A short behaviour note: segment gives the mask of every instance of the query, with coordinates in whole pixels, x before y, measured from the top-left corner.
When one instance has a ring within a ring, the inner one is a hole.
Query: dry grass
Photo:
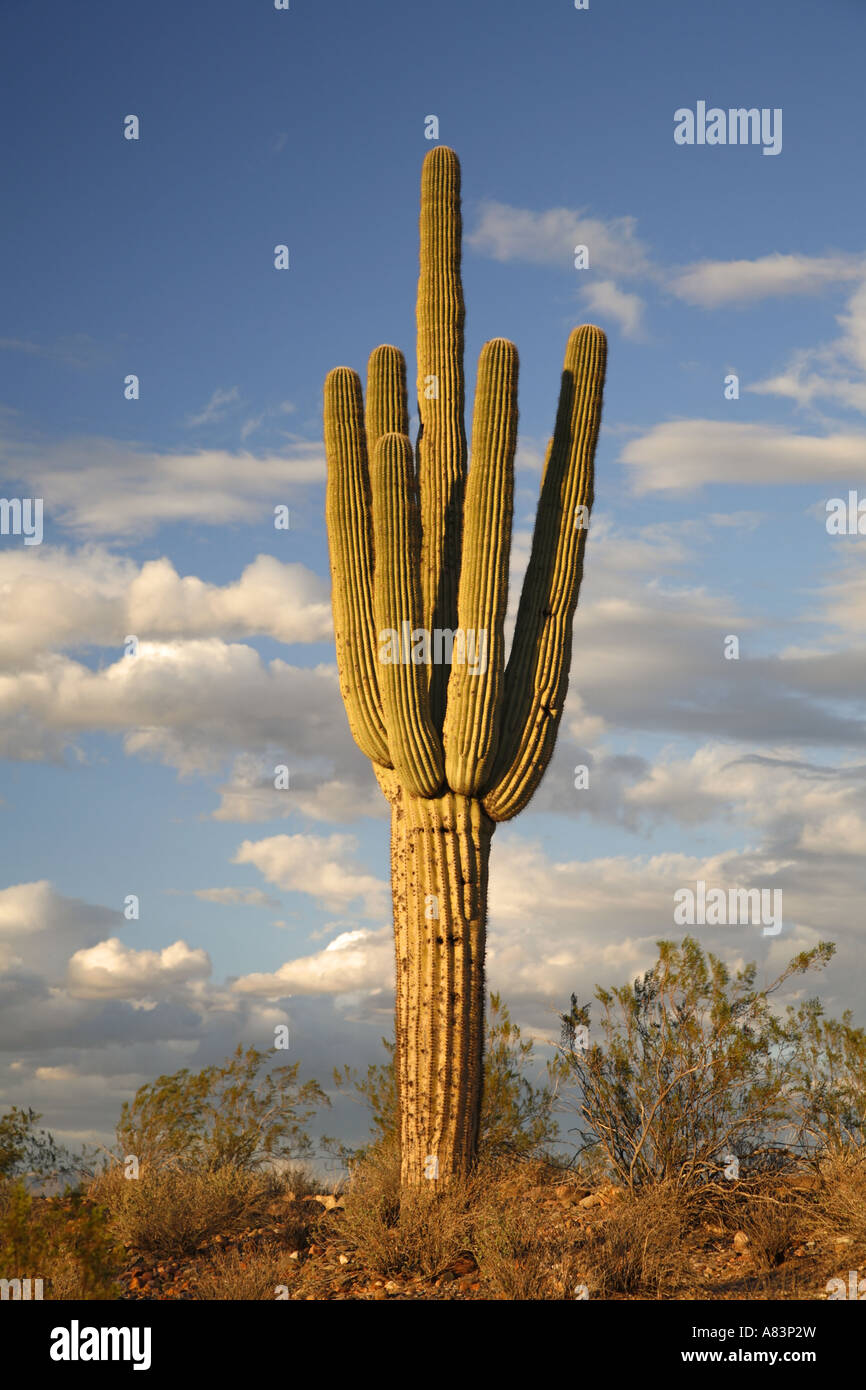
[[[625,1198],[608,1209],[604,1220],[594,1227],[589,1235],[585,1263],[592,1272],[588,1281],[590,1296],[632,1295],[659,1298],[682,1278],[683,1260],[680,1251],[688,1223],[681,1198],[672,1188],[660,1184]]]
[[[138,1180],[126,1180],[119,1168],[96,1179],[83,1203],[32,1202],[12,1189],[0,1194],[0,1244],[10,1265],[46,1276],[46,1298],[117,1297],[110,1289],[120,1266],[109,1249],[119,1244],[143,1256],[145,1272],[171,1257],[165,1279],[179,1280],[173,1296],[222,1301],[272,1301],[284,1285],[290,1298],[385,1297],[382,1280],[397,1281],[387,1296],[469,1297],[521,1301],[573,1300],[586,1294],[590,1299],[787,1298],[819,1296],[828,1272],[837,1274],[834,1236],[866,1243],[866,1157],[825,1160],[818,1177],[776,1177],[679,1192],[663,1183],[581,1211],[577,1205],[584,1184],[558,1170],[531,1163],[481,1164],[472,1176],[434,1194],[426,1188],[400,1200],[398,1152],[387,1146],[357,1166],[344,1197],[346,1209],[325,1213],[317,1203],[304,1200],[318,1184],[298,1171],[277,1177],[226,1169],[193,1173],[143,1168]],[[742,1229],[750,1239],[744,1255],[735,1257],[732,1235]],[[204,1247],[215,1236],[229,1237],[228,1248]],[[154,1297],[155,1286],[145,1279],[145,1297]]]
[[[820,1186],[817,1199],[818,1220],[823,1229],[852,1237],[857,1241],[866,1242],[866,1152],[861,1150],[835,1156],[825,1161],[820,1170]]]
[[[281,1287],[291,1288],[294,1276],[287,1267],[287,1252],[268,1245],[253,1252],[230,1250],[217,1253],[200,1274],[194,1290],[194,1299],[208,1301],[273,1301]]]
[[[340,1244],[363,1260],[367,1268],[386,1276],[414,1274],[433,1275],[471,1248],[473,1207],[479,1199],[484,1179],[480,1173],[464,1179],[436,1195],[434,1200],[423,1190],[400,1202],[400,1158],[396,1146],[390,1145],[370,1157],[354,1174],[345,1195],[345,1210],[340,1221]]]
[[[474,1250],[487,1296],[499,1299],[526,1301],[571,1299],[575,1297],[582,1262],[573,1235],[563,1232],[557,1237],[539,1237],[537,1213],[527,1204],[510,1205],[498,1192],[493,1192],[478,1211],[474,1225]]]
[[[107,1208],[112,1228],[118,1240],[136,1250],[161,1255],[191,1254],[204,1241],[212,1236],[242,1229],[263,1213],[273,1196],[273,1180],[228,1167],[197,1172],[142,1166],[138,1179],[127,1179],[118,1167],[95,1180],[90,1192]]]
[[[802,1209],[789,1199],[766,1196],[748,1197],[745,1202],[741,1229],[748,1235],[750,1243],[749,1247],[756,1269],[767,1272],[781,1265],[804,1234],[804,1214]]]

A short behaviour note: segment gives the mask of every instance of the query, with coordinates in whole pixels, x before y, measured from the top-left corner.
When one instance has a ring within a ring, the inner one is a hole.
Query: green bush
[[[773,1010],[771,996],[791,977],[825,965],[835,949],[827,942],[796,956],[772,984],[757,989],[754,963],[732,975],[720,959],[704,952],[693,938],[686,938],[681,945],[660,941],[657,964],[631,985],[595,991],[602,1018],[590,1035],[590,1008],[572,996],[570,1013],[562,1015],[561,1076],[575,1088],[573,1106],[580,1119],[580,1150],[600,1147],[614,1176],[629,1190],[647,1183],[671,1182],[686,1187],[732,1176],[776,1168],[803,1151],[802,1017],[792,1010],[781,1015]]]
[[[249,1171],[278,1159],[298,1158],[310,1153],[312,1145],[304,1126],[317,1109],[330,1103],[317,1081],[298,1082],[299,1063],[265,1069],[270,1054],[240,1045],[224,1064],[209,1066],[194,1074],[185,1068],[139,1088],[132,1101],[124,1103],[116,1137],[123,1155],[133,1155],[142,1163],[191,1170],[232,1167]]]

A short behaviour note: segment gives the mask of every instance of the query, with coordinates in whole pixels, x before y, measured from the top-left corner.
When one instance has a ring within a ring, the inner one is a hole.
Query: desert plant
[[[811,999],[789,1009],[790,1022],[797,1036],[792,1061],[802,1085],[799,1111],[803,1132],[813,1153],[819,1159],[826,1155],[862,1152],[866,1142],[866,1029],[853,1026],[851,1010],[846,1011],[840,1019],[827,1018],[819,1000]]]
[[[285,1288],[295,1276],[288,1261],[287,1252],[272,1244],[251,1251],[231,1250],[215,1252],[210,1261],[198,1274],[192,1295],[196,1300],[215,1301],[273,1301],[277,1296],[277,1288]]]
[[[510,1193],[493,1188],[482,1200],[474,1216],[473,1229],[473,1249],[487,1296],[519,1301],[545,1301],[574,1298],[580,1259],[574,1248],[574,1236],[568,1228],[562,1227],[556,1235],[540,1234],[538,1216],[531,1203],[516,1201]]]
[[[663,1183],[648,1191],[630,1194],[627,1199],[613,1206],[603,1222],[592,1228],[586,1245],[585,1262],[591,1271],[590,1294],[608,1298],[611,1294],[642,1295],[658,1299],[666,1285],[674,1284],[682,1274],[684,1221],[678,1196],[670,1184]]]
[[[83,1193],[67,1191],[63,1197],[45,1198],[28,1192],[23,1182],[19,1179],[0,1184],[0,1276],[8,1280],[43,1279],[43,1297],[49,1300],[80,1299],[87,1301],[117,1297],[116,1275],[122,1256],[114,1234],[108,1227],[106,1209]]]
[[[124,1102],[117,1130],[117,1141],[122,1155],[135,1155],[141,1163],[171,1165],[177,1168],[232,1167],[248,1170],[279,1160],[303,1156],[311,1152],[311,1142],[303,1126],[319,1107],[330,1103],[316,1080],[298,1082],[299,1063],[266,1069],[270,1054],[240,1045],[224,1064],[209,1066],[194,1074],[185,1068],[140,1087],[131,1102]]]
[[[829,1152],[819,1166],[820,1183],[816,1196],[818,1223],[824,1231],[849,1235],[859,1242],[866,1242],[866,1148]]]
[[[552,1085],[535,1086],[526,1074],[534,1053],[533,1041],[524,1039],[499,994],[491,991],[486,1026],[478,1154],[489,1160],[501,1157],[524,1159],[542,1157],[559,1136],[554,1114],[556,1095]],[[400,1136],[400,1122],[393,1040],[381,1039],[389,1057],[388,1063],[370,1064],[364,1076],[348,1065],[334,1071],[335,1086],[363,1102],[371,1111],[373,1146]],[[343,1146],[340,1151],[342,1158],[355,1161],[368,1155],[371,1145],[353,1150]]]
[[[593,325],[573,330],[566,350],[555,430],[547,453],[531,553],[506,666],[504,640],[517,418],[517,350],[505,338],[486,342],[480,355],[468,476],[464,404],[460,170],[455,152],[441,145],[428,153],[422,169],[417,351],[419,430],[414,457],[410,441],[405,360],[394,346],[377,347],[369,359],[366,404],[358,374],[344,366],[330,371],[325,384],[324,432],[328,467],[327,512],[336,649],[342,693],[352,733],[372,765],[391,808],[392,881],[397,965],[396,1054],[401,1123],[402,1186],[436,1186],[468,1168],[476,1152],[481,1106],[487,882],[490,842],[495,823],[514,817],[528,803],[550,760],[566,696],[575,610],[593,490],[593,461],[600,420],[607,340]]]
[[[90,1190],[105,1207],[110,1225],[117,1238],[135,1250],[163,1255],[192,1254],[205,1239],[239,1230],[264,1214],[271,1194],[265,1176],[231,1166],[207,1167],[198,1172],[181,1170],[175,1167],[143,1164],[136,1179],[127,1179],[117,1166],[96,1179]]]
[[[354,1171],[345,1198],[345,1209],[338,1228],[341,1243],[369,1268],[385,1275],[434,1275],[471,1247],[474,1216],[486,1182],[480,1171],[456,1176],[431,1204],[424,1191],[401,1189],[401,1157],[395,1135],[364,1159]]]
[[[43,1182],[58,1179],[76,1177],[90,1156],[83,1152],[76,1156],[56,1141],[51,1133],[36,1127],[42,1116],[30,1108],[13,1107],[0,1117],[0,1178],[21,1178]]]
[[[658,962],[632,985],[595,991],[603,1013],[590,1042],[590,1005],[579,1005],[573,994],[569,1013],[562,1016],[562,1058],[565,1075],[575,1086],[581,1148],[600,1146],[618,1180],[631,1190],[648,1182],[669,1181],[684,1187],[786,1163],[797,1135],[796,1113],[800,1084],[794,1063],[799,1037],[796,1017],[774,1014],[771,997],[788,978],[825,965],[835,948],[827,942],[797,955],[773,982],[761,989],[755,987],[756,967],[751,963],[732,976],[724,963],[687,937],[681,944],[660,941]]]

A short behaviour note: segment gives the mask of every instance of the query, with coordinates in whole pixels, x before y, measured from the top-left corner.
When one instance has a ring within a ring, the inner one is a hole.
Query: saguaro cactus
[[[567,690],[572,634],[593,490],[593,461],[601,414],[607,340],[596,326],[576,327],[568,340],[554,433],[547,450],[532,547],[507,665],[504,644],[517,418],[518,351],[507,339],[486,342],[480,355],[468,474],[464,406],[460,170],[455,152],[441,145],[428,153],[422,171],[417,329],[419,433],[415,452],[410,444],[405,361],[394,346],[377,347],[369,359],[365,408],[359,376],[340,366],[326,378],[324,424],[328,466],[327,511],[337,658],[342,692],[352,733],[372,765],[392,811],[391,853],[396,959],[396,1054],[401,1114],[402,1181],[408,1187],[443,1183],[472,1163],[478,1136],[483,1056],[484,965],[489,848],[495,823],[512,818],[528,803],[550,760]],[[472,632],[485,655],[473,663],[463,637]]]

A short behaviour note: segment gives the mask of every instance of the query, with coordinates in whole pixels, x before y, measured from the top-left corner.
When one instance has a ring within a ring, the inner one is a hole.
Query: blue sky
[[[529,1032],[551,1036],[551,1006],[647,967],[657,938],[672,934],[672,891],[696,878],[784,888],[787,926],[777,942],[748,927],[705,933],[712,948],[772,967],[823,935],[840,947],[822,988],[839,1009],[862,996],[862,930],[855,910],[866,838],[862,538],[826,534],[825,499],[866,487],[866,198],[861,177],[863,13],[856,2],[691,5],[595,0],[584,13],[567,3],[309,4],[151,3],[138,8],[7,5],[3,18],[3,181],[0,451],[3,497],[44,497],[44,544],[0,535],[0,966],[7,1021],[0,1045],[0,1104],[34,1104],[63,1135],[105,1135],[123,1098],[157,1072],[216,1060],[239,1040],[265,1045],[275,1022],[290,1019],[296,1056],[321,1079],[336,1061],[373,1058],[390,1014],[386,818],[372,774],[352,746],[334,683],[323,509],[322,380],[338,362],[360,369],[380,341],[403,346],[413,375],[418,185],[428,114],[462,159],[468,399],[482,342],[507,335],[521,350],[520,441],[513,602],[516,598],[567,334],[575,322],[600,322],[610,339],[604,422],[569,701],[556,758],[534,804],[494,841],[490,973]],[[675,145],[674,111],[697,104],[783,110],[783,150]],[[263,791],[267,767],[289,765],[293,791]],[[138,923],[119,914],[127,893],[142,898]],[[133,632],[143,644],[134,673],[122,643]],[[591,764],[590,791],[573,789],[576,763]],[[724,662],[722,641],[740,635],[741,661]],[[290,506],[291,530],[274,531],[273,507]],[[274,270],[275,244],[290,246],[290,270]],[[123,399],[126,374],[140,377],[140,400]],[[590,246],[590,268],[574,269],[575,243]],[[140,140],[122,138],[127,114],[140,117]],[[739,375],[739,400],[723,398],[726,374]]]

